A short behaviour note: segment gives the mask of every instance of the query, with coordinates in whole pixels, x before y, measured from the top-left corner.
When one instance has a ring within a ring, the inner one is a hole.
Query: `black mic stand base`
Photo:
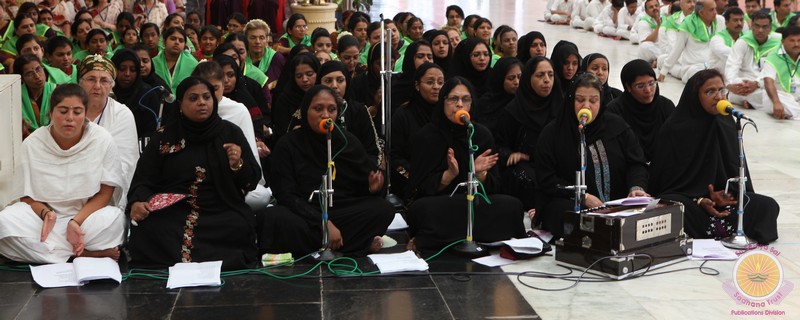
[[[466,241],[456,245],[452,247],[453,252],[457,255],[465,257],[474,258],[482,257],[487,256],[491,253],[489,250],[483,247],[474,241]]]
[[[387,193],[385,198],[388,202],[392,204],[393,207],[397,210],[401,210],[405,207],[403,202],[399,197],[392,193]]]
[[[741,235],[732,235],[721,240],[721,243],[726,247],[731,249],[742,250],[747,250],[755,248],[757,246],[756,242],[751,239],[742,233]]]
[[[336,258],[334,253],[333,252],[330,248],[326,248],[325,250],[319,252],[319,254],[315,259],[315,260],[320,261],[331,261],[335,259]]]

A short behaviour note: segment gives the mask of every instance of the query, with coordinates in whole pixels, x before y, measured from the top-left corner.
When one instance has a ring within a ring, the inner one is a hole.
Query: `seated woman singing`
[[[322,244],[320,198],[315,195],[309,203],[308,199],[313,191],[320,188],[322,175],[326,173],[327,155],[326,133],[318,124],[325,119],[336,119],[341,109],[335,90],[323,85],[315,85],[308,90],[299,106],[301,120],[298,129],[289,131],[278,143],[272,155],[272,191],[279,205],[267,209],[258,217],[263,220],[259,244],[261,251],[274,253],[289,252],[299,257],[320,249]],[[349,256],[359,256],[378,251],[382,246],[381,238],[394,216],[393,206],[380,196],[384,180],[382,171],[372,171],[375,166],[356,136],[340,128],[338,123],[332,133],[331,151],[335,168],[333,180],[333,207],[329,209],[328,231],[329,235],[328,247]]]
[[[23,142],[20,154],[23,176],[23,196],[20,202],[10,206],[0,212],[0,254],[15,261],[37,263],[61,263],[78,256],[119,258],[118,246],[122,243],[125,220],[121,209],[116,206],[119,199],[111,199],[115,189],[127,183],[122,175],[114,140],[108,132],[99,126],[86,120],[87,95],[78,85],[66,84],[55,89],[50,98],[49,116],[51,123],[35,131]]]
[[[128,196],[129,203],[128,212],[132,221],[129,245],[133,265],[148,267],[167,267],[179,262],[223,261],[223,269],[237,269],[255,267],[258,262],[255,231],[255,217],[245,201],[245,194],[255,188],[260,178],[260,168],[241,130],[233,124],[220,118],[214,87],[206,80],[190,76],[178,86],[174,120],[156,131],[137,164]]]
[[[564,212],[574,208],[574,192],[561,187],[575,184],[575,171],[580,170],[579,141],[579,122],[576,115],[581,109],[588,109],[594,117],[584,128],[586,143],[586,169],[585,173],[587,190],[583,207],[597,207],[607,201],[626,197],[647,196],[643,188],[647,186],[647,171],[643,152],[636,139],[635,135],[622,118],[614,114],[605,112],[605,106],[601,104],[603,85],[600,80],[592,74],[582,74],[575,77],[574,82],[565,99],[565,103],[556,119],[548,124],[540,134],[534,156],[537,191],[536,198],[536,224],[541,223],[543,228],[551,232],[556,239],[564,235]]]
[[[663,199],[678,201],[684,204],[684,231],[692,238],[724,238],[736,232],[738,216],[736,199],[730,194],[723,194],[727,180],[738,176],[739,160],[739,148],[737,140],[737,128],[732,116],[721,116],[715,107],[718,101],[724,99],[726,92],[723,76],[713,68],[696,73],[689,79],[676,109],[663,125],[655,140],[651,169],[650,190]],[[761,244],[766,244],[778,239],[777,220],[780,209],[778,203],[772,198],[754,192],[749,174],[749,169],[745,168],[747,173],[743,228],[746,235]],[[738,194],[738,184],[733,183],[731,194]]]
[[[470,82],[465,78],[456,76],[444,83],[439,95],[438,102],[432,112],[431,121],[416,133],[412,139],[411,169],[407,194],[412,201],[407,214],[414,246],[420,250],[435,250],[466,237],[468,203],[464,196],[466,189],[458,188],[459,196],[449,197],[459,183],[465,182],[470,168],[468,138],[472,137],[475,147],[475,175],[485,188],[485,193],[491,194],[496,188],[499,174],[495,165],[498,159],[491,133],[482,125],[475,123],[474,135],[469,133],[467,127],[458,124],[456,112],[462,110],[469,112],[474,100],[474,91]],[[491,195],[484,198],[476,195],[474,206],[474,239],[480,243],[526,237],[522,221],[523,211],[521,201],[508,195]]]

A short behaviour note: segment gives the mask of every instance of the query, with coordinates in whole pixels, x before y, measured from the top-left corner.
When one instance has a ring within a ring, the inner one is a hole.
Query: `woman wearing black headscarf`
[[[218,63],[223,70],[224,77],[223,86],[223,95],[232,100],[240,103],[247,107],[251,116],[257,139],[264,141],[265,137],[262,128],[266,124],[257,101],[248,90],[245,84],[245,77],[241,72],[236,61],[231,57],[224,55],[218,55],[214,61]],[[263,98],[262,94],[259,98]]]
[[[241,152],[250,148],[240,128],[218,117],[218,106],[212,85],[202,78],[188,77],[178,86],[174,120],[155,133],[138,162],[128,195],[128,213],[132,221],[136,222],[130,231],[129,247],[133,265],[145,267],[167,267],[179,262],[196,262],[222,260],[224,270],[251,268],[258,264],[254,215],[245,201],[245,193],[254,189],[259,180],[259,166],[251,152]],[[159,210],[157,205],[171,200],[171,204]],[[174,199],[177,194],[186,196],[182,199]]]
[[[320,249],[322,243],[320,199],[314,195],[312,203],[308,202],[309,195],[320,187],[321,176],[326,173],[327,163],[326,133],[317,126],[323,119],[337,118],[340,108],[334,90],[322,85],[317,85],[310,88],[300,104],[301,121],[299,129],[290,131],[278,144],[273,155],[272,189],[279,205],[266,209],[266,213],[258,215],[265,220],[263,234],[259,243],[263,250],[275,253],[290,252],[297,256],[302,256]],[[328,227],[330,236],[329,247],[350,256],[361,256],[381,249],[381,237],[394,217],[393,206],[379,196],[384,180],[381,171],[371,171],[373,167],[364,149],[353,134],[337,127],[332,131],[332,151],[335,170],[333,182],[334,193],[333,207],[329,209]]]
[[[308,89],[316,83],[317,75],[320,66],[318,60],[313,56],[309,54],[301,54],[291,60],[283,69],[275,91],[279,95],[273,106],[272,117],[273,139],[278,139],[300,124],[300,113],[298,109],[300,102]]]
[[[426,62],[419,66],[415,72],[414,79],[414,91],[412,99],[396,110],[392,118],[391,134],[392,140],[392,149],[390,153],[392,170],[392,192],[396,194],[403,194],[406,186],[411,168],[412,148],[413,148],[412,139],[415,134],[430,121],[434,109],[439,98],[439,91],[444,83],[444,73],[442,69],[433,63]]]
[[[371,159],[370,162],[375,169],[382,163],[382,156],[377,141],[377,132],[367,109],[362,103],[354,101],[350,98],[350,80],[349,73],[345,65],[338,61],[329,61],[322,65],[317,76],[317,83],[332,88],[338,95],[341,99],[342,109],[336,120],[337,124],[357,137]]]
[[[517,49],[517,58],[525,65],[529,59],[536,56],[540,56],[545,57],[547,52],[547,46],[545,38],[543,34],[537,31],[532,31],[519,38]]]
[[[536,197],[536,223],[542,223],[543,227],[553,233],[556,239],[564,235],[564,212],[574,210],[574,192],[560,188],[562,186],[575,185],[575,172],[580,169],[579,146],[579,123],[576,117],[577,112],[582,109],[588,109],[594,116],[584,129],[586,140],[586,170],[585,174],[587,190],[582,207],[597,207],[607,201],[620,198],[647,195],[643,188],[647,186],[647,171],[643,153],[632,131],[619,116],[604,111],[605,107],[601,103],[602,83],[592,74],[580,74],[576,79],[557,118],[545,127],[539,137],[534,156],[535,160],[537,193]]]
[[[559,81],[555,78],[552,63],[546,58],[538,56],[533,58],[526,64],[521,77],[520,84],[513,99],[505,109],[501,110],[497,125],[493,131],[497,142],[504,193],[518,197],[523,203],[525,210],[535,208],[535,171],[533,161],[538,139],[543,129],[558,113],[563,106]]]
[[[452,59],[453,51],[447,34],[445,31],[437,29],[427,30],[422,37],[430,43],[433,51],[433,62],[442,68],[446,73],[446,69],[450,64]]]
[[[699,72],[690,78],[685,87],[675,111],[663,125],[657,136],[651,166],[650,190],[663,199],[678,201],[684,204],[684,230],[691,238],[723,238],[735,233],[738,219],[736,212],[738,205],[731,194],[724,194],[727,180],[738,176],[739,156],[737,129],[733,116],[721,116],[715,107],[718,101],[724,99],[726,91],[723,76],[713,68]],[[744,231],[747,236],[761,244],[766,244],[778,239],[777,220],[780,209],[774,198],[754,193],[748,169],[747,174],[744,215]],[[738,194],[738,184],[733,183],[731,193]]]
[[[378,96],[381,80],[381,44],[379,43],[370,47],[368,58],[368,64],[365,73],[353,78],[353,85],[349,89],[350,93],[350,97],[353,101],[362,103],[367,106],[371,116],[375,119],[380,108],[380,97]]]
[[[610,65],[606,56],[598,53],[593,53],[584,57],[581,63],[579,72],[584,73],[588,72],[596,76],[600,80],[603,85],[602,100],[602,105],[607,105],[616,98],[622,95],[622,91],[616,88],[610,87],[608,84]]]
[[[116,100],[126,105],[132,111],[136,123],[137,133],[140,145],[140,151],[148,143],[146,142],[157,128],[157,116],[160,102],[158,98],[161,94],[158,92],[153,92],[147,93],[153,88],[144,82],[141,77],[141,63],[137,54],[133,51],[129,49],[119,49],[111,59],[117,69],[117,76],[113,90]]]
[[[475,147],[475,178],[481,182],[483,195],[476,195],[474,205],[474,239],[479,242],[488,242],[525,237],[524,229],[521,218],[522,208],[520,201],[510,196],[495,194],[484,198],[496,188],[498,172],[495,166],[498,156],[492,153],[494,145],[491,133],[482,125],[474,123],[474,135],[468,133],[467,127],[457,124],[455,113],[460,110],[470,111],[474,91],[470,82],[461,77],[454,77],[447,81],[441,89],[436,107],[433,111],[431,122],[426,125],[414,136],[410,178],[407,196],[414,201],[408,209],[408,221],[413,242],[419,250],[435,250],[466,237],[467,219],[466,215],[468,203],[464,197],[465,188],[458,189],[460,196],[449,197],[458,184],[467,180],[470,152],[467,139],[472,138]]]
[[[480,123],[487,127],[490,131],[494,132],[498,119],[505,108],[513,98],[519,86],[522,72],[522,64],[514,57],[502,57],[497,62],[490,72],[487,84],[487,91],[476,104],[472,111],[472,120]]]
[[[581,57],[577,46],[572,42],[561,40],[555,46],[551,58],[556,76],[558,77],[562,86],[562,96],[566,96],[567,92],[571,86],[578,72],[581,61]]]
[[[489,76],[491,57],[491,52],[488,45],[482,40],[478,38],[469,38],[460,42],[456,48],[447,75],[448,79],[457,76],[465,77],[472,85],[476,89],[476,93],[473,97],[476,101],[481,97],[486,90],[486,82]]]
[[[419,40],[410,44],[407,49],[404,58],[402,66],[403,70],[392,82],[391,100],[392,112],[394,113],[400,105],[406,103],[412,98],[414,90],[414,79],[415,71],[418,66],[426,62],[433,63],[433,55],[430,43],[425,40]]]
[[[625,90],[623,94],[608,104],[608,111],[622,117],[635,133],[645,155],[645,159],[650,162],[652,157],[655,139],[660,128],[675,109],[674,103],[669,99],[660,95],[656,74],[652,68],[648,68],[649,63],[641,59],[637,59],[627,63],[622,69],[620,77]]]

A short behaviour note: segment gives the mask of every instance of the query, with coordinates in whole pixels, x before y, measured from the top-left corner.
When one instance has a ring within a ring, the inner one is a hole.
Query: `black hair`
[[[760,19],[765,19],[769,20],[770,25],[772,23],[772,19],[771,15],[766,12],[762,11],[763,10],[759,10],[755,12],[750,16],[751,20],[751,21],[762,20]]]
[[[352,16],[348,22],[347,29],[348,31],[353,32],[356,27],[358,23],[364,23],[368,25],[369,25],[369,21],[359,16]]]
[[[130,24],[131,28],[135,28],[135,19],[132,13],[131,12],[123,11],[118,16],[115,24],[119,24],[122,21],[128,21]]]
[[[156,31],[156,35],[160,37],[161,31],[155,23],[144,23],[140,29],[140,38],[143,38],[143,33],[148,29],[153,29]]]
[[[219,44],[215,49],[213,53],[213,57],[217,58],[215,57],[222,55],[222,53],[229,50],[233,50],[235,52],[237,51],[235,47],[230,43],[228,42],[224,42],[226,43]]]
[[[90,28],[92,23],[90,20],[82,19],[78,19],[71,25],[70,30],[71,28],[71,33],[73,37],[78,34],[78,28],[81,24],[86,23],[90,24]]]
[[[446,17],[447,19],[450,11],[455,11],[459,16],[459,17],[463,19],[464,17],[464,12],[461,7],[460,7],[457,5],[451,5],[447,7],[445,13],[446,13]]]
[[[108,42],[108,39],[106,34],[104,30],[100,29],[94,29],[90,30],[86,37],[84,46],[88,46],[90,43],[92,38],[96,36],[97,35],[102,35],[104,39]]]
[[[198,34],[198,39],[199,37],[199,32],[198,28],[192,25],[186,24],[184,26],[184,31],[186,31],[190,30],[194,31],[197,36]]]
[[[18,40],[16,41],[15,48],[19,54],[21,52],[24,45],[30,42],[35,42],[41,46],[41,44],[38,40],[35,34],[26,34],[21,36],[20,36]]]
[[[800,35],[800,27],[799,27],[795,25],[790,25],[786,27],[779,31],[782,35],[782,39],[786,39],[791,36]]]
[[[744,13],[740,8],[736,7],[733,7],[726,9],[723,14],[723,18],[724,17],[726,22],[730,21],[732,15],[739,15],[743,16],[745,14]]]
[[[27,13],[31,10],[36,10],[36,11],[38,15],[38,11],[36,3],[31,2],[24,2],[19,6],[17,15],[19,16],[20,14],[27,15]]]
[[[61,47],[68,46],[72,49],[72,44],[68,38],[64,36],[54,36],[46,41],[44,47],[44,51],[46,55],[50,55],[55,53],[55,50]]]
[[[50,105],[49,112],[51,115],[54,110],[54,107],[67,98],[72,97],[79,97],[85,108],[89,102],[89,98],[85,90],[77,84],[69,83],[66,84],[58,85],[52,92],[50,98]]]
[[[13,69],[15,74],[22,75],[22,71],[24,66],[32,62],[36,62],[42,65],[41,60],[36,56],[32,54],[26,54],[18,56],[15,60],[13,64]]]
[[[627,6],[631,4],[637,3],[637,0],[624,0],[625,6]]]
[[[149,56],[150,52],[150,49],[146,44],[142,43],[139,43],[135,45],[130,49],[133,50],[135,52],[144,51],[148,53]]]
[[[165,41],[167,36],[168,37],[174,34],[174,33],[178,33],[184,37],[184,42],[188,41],[187,40],[187,36],[186,33],[184,29],[179,27],[171,27],[167,29],[166,29],[162,36]]]
[[[233,12],[235,13],[231,14],[227,21],[234,20],[235,20],[241,24],[243,27],[247,22],[247,21],[242,13],[238,12]]]
[[[207,33],[211,33],[212,36],[218,39],[221,38],[222,34],[220,30],[220,29],[213,25],[206,25],[201,28],[199,34],[198,32],[199,37],[202,37],[202,35]]]
[[[423,26],[424,29],[424,22],[418,17],[415,16],[407,20],[406,23],[406,29],[407,31],[410,30],[412,25],[416,22],[420,22]]]
[[[491,28],[493,26],[491,21],[488,18],[480,17],[472,23],[472,29],[476,31],[480,26],[480,25],[484,23],[488,23]]]
[[[20,10],[14,19],[14,27],[15,31],[22,25],[22,21],[25,19],[31,19],[35,25],[38,21],[33,20],[33,18],[25,14],[24,14],[22,10]],[[26,2],[26,4],[28,3],[30,2]]]
[[[479,15],[471,14],[464,18],[462,27],[462,31],[467,31],[467,29],[472,27],[472,25],[476,19],[479,19],[480,17]]]
[[[205,61],[198,64],[192,72],[191,75],[192,76],[203,78],[209,80],[213,80],[224,81],[224,74],[221,65],[214,61]]]
[[[330,34],[327,29],[321,27],[317,27],[319,28],[314,29],[311,35],[311,44],[312,48],[313,46],[318,39],[324,37],[329,38]]]

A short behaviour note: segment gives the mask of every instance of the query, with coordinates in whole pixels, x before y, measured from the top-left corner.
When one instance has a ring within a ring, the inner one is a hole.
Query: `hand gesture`
[[[628,195],[628,197],[649,197],[650,195],[643,190],[632,190]]]
[[[661,74],[658,77],[658,82],[664,82],[665,80],[665,75]]]
[[[737,202],[731,194],[725,194],[723,190],[718,191],[714,191],[712,184],[709,184],[708,187],[709,194],[709,198],[713,203],[714,206],[724,207],[725,206],[737,204]]]
[[[379,192],[382,188],[383,187],[384,177],[381,171],[371,171],[368,177],[369,185],[369,189],[370,193],[375,193]]]
[[[67,230],[66,234],[68,242],[72,245],[73,249],[73,253],[75,256],[79,256],[83,253],[84,247],[84,236],[85,234],[76,220],[70,220],[67,225]]]
[[[778,101],[779,102],[774,103],[773,108],[773,118],[780,120],[784,119],[785,115],[784,110],[782,103]]]
[[[233,143],[226,143],[222,145],[226,151],[229,162],[229,167],[234,168],[238,167],[239,163],[241,160],[241,147]]]
[[[585,205],[587,208],[591,208],[598,207],[603,205],[603,203],[600,199],[595,196],[588,193],[586,193],[585,196]]]
[[[327,223],[328,225],[328,237],[329,235],[328,243],[328,247],[333,250],[339,250],[343,245],[343,239],[340,231],[329,219]]]
[[[499,154],[491,154],[492,149],[487,149],[480,155],[475,159],[475,169],[474,167],[475,173],[488,171],[490,169],[494,166],[499,158]]]
[[[521,161],[529,161],[529,157],[527,154],[520,152],[515,152],[510,155],[509,155],[506,166],[511,166],[516,164],[520,162]]]
[[[42,229],[41,233],[40,242],[44,242],[47,238],[54,227],[57,219],[57,216],[55,212],[51,210],[47,210],[44,215]]]
[[[452,148],[448,148],[447,160],[448,168],[446,172],[447,173],[453,178],[455,178],[459,173],[459,166],[454,154],[454,150]]]
[[[256,144],[259,156],[261,158],[267,157],[271,152],[271,150],[267,147],[265,143],[261,141],[257,141]]]
[[[133,221],[139,222],[147,218],[152,210],[148,202],[138,202],[132,203],[130,216]]]

